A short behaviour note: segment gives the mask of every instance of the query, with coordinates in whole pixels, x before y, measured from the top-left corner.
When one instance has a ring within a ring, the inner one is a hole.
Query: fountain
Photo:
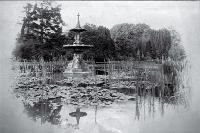
[[[78,21],[76,27],[70,30],[71,31],[75,32],[75,36],[74,38],[75,40],[73,44],[68,44],[63,46],[65,49],[72,50],[74,54],[73,59],[69,63],[63,74],[64,74],[64,77],[77,77],[91,75],[92,73],[90,69],[88,67],[87,62],[86,64],[82,58],[83,52],[84,52],[89,49],[93,47],[94,46],[88,45],[84,45],[81,41],[81,39],[80,34],[85,31],[87,30],[83,28],[81,28],[79,18],[80,15],[78,13]]]

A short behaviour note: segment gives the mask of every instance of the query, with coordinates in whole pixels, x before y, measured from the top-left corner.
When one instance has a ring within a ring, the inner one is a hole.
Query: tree
[[[127,59],[130,57],[140,60],[153,59],[159,58],[160,60],[163,56],[166,59],[168,56],[168,52],[171,46],[171,38],[169,30],[165,29],[155,30],[151,29],[148,25],[144,24],[131,24],[123,23],[125,24],[120,24],[116,25],[111,28],[111,34],[113,41],[114,39],[116,50],[117,48],[117,54],[119,59]]]
[[[186,56],[184,48],[181,44],[181,38],[179,33],[172,29],[170,30],[171,38],[171,47],[169,51],[169,57],[173,60],[178,61],[183,60]]]
[[[16,48],[13,53],[14,53],[16,57],[23,59],[31,59],[35,58],[37,59],[41,57],[41,56],[45,58],[46,59],[52,59],[53,55],[55,55],[55,53],[59,54],[61,51],[61,44],[62,44],[64,40],[64,36],[62,34],[62,25],[64,25],[64,23],[61,17],[60,11],[61,9],[59,5],[53,6],[52,2],[40,2],[42,3],[32,5],[28,3],[24,8],[25,10],[25,17],[23,18],[23,22],[20,35],[17,39],[17,44]],[[24,46],[24,45],[28,44],[31,47]],[[31,52],[27,54],[28,51],[32,51]],[[20,56],[22,55],[27,55],[25,56]]]
[[[166,59],[168,57],[168,53],[171,46],[171,39],[170,32],[166,29],[161,29],[159,30],[151,30],[150,35],[150,42],[152,49],[153,47],[153,52],[155,52],[155,58],[163,59],[161,58],[164,57]]]
[[[134,24],[122,23],[124,24],[119,24],[112,27],[114,28],[111,28],[111,36],[115,43],[116,50],[118,57],[118,59],[128,59],[129,57],[136,58],[138,57],[136,53],[139,49],[141,55],[142,53],[143,55],[142,36],[144,32],[145,31],[150,29],[150,27],[148,25],[144,24]]]

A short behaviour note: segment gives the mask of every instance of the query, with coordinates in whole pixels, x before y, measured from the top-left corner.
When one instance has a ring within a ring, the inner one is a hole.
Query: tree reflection
[[[57,104],[56,106],[52,104],[49,100],[41,100],[37,103],[35,103],[32,105],[28,104],[24,102],[24,107],[25,111],[28,115],[30,117],[34,120],[37,121],[35,120],[41,119],[41,124],[43,124],[47,122],[51,122],[49,123],[56,125],[60,124],[61,120],[60,119],[61,117],[59,113],[60,113],[62,106],[62,105]]]

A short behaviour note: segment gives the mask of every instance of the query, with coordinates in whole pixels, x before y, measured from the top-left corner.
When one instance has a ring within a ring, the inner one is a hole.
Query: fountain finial
[[[77,23],[76,28],[81,29],[79,17],[80,17],[80,16],[79,12],[78,15],[77,14],[78,18],[78,19]]]
[[[81,28],[80,23],[80,19],[79,21],[80,15],[79,13],[77,14],[78,18],[76,27],[70,30],[71,31],[73,31],[79,33],[87,30],[83,28]]]

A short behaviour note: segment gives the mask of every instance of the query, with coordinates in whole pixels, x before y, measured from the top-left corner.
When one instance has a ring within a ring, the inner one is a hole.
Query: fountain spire
[[[79,12],[77,16],[78,16],[78,19],[76,27],[77,29],[81,29],[79,17],[80,17],[80,16]]]
[[[77,17],[77,22],[76,27],[70,30],[71,31],[72,31],[78,34],[87,30],[83,28],[81,28],[80,21],[80,14],[78,13],[77,15],[78,19]]]

